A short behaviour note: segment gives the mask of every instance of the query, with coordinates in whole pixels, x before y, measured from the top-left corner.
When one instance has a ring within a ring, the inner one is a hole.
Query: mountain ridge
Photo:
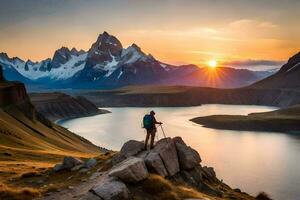
[[[273,88],[290,89],[294,89],[299,90],[300,88],[300,83],[299,79],[300,75],[300,52],[298,52],[298,53],[292,56],[287,62],[287,63],[282,66],[279,71],[275,73],[275,74],[268,77],[249,86],[249,87],[256,88],[268,88],[275,89]]]
[[[116,37],[104,31],[91,46],[88,51],[78,50],[75,48],[62,47],[56,50],[52,58],[48,58],[39,62],[25,61],[16,57],[10,59],[6,53],[0,53],[0,64],[4,65],[4,73],[9,80],[18,80],[30,85],[41,85],[50,88],[79,88],[83,89],[114,88],[130,85],[142,85],[161,84],[172,85],[176,84],[184,85],[203,86],[203,82],[199,81],[203,76],[202,72],[206,69],[191,64],[189,65],[181,65],[177,66],[164,63],[158,60],[151,55],[144,53],[140,47],[134,43],[125,49]],[[225,87],[238,87],[245,86],[254,82],[271,74],[272,73],[261,73],[248,70],[235,77],[234,81],[230,78],[232,74],[227,74],[223,76],[219,85],[225,85]],[[242,71],[232,68],[232,73],[237,73]],[[244,76],[251,77],[249,81],[243,81]],[[212,83],[204,86],[216,87]],[[225,84],[231,82],[233,84]]]

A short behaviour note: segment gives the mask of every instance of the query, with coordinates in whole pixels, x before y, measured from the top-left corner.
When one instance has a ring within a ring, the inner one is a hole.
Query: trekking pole
[[[164,136],[165,139],[166,137],[164,130],[162,126],[162,124],[158,125],[161,127],[162,132]]]

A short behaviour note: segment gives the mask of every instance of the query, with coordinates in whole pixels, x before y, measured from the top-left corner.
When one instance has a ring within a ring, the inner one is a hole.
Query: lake
[[[108,114],[62,121],[59,124],[80,135],[100,146],[110,149],[119,150],[124,142],[131,139],[143,140],[145,136],[144,130],[140,127],[143,115],[153,109],[156,113],[156,117],[158,121],[162,121],[166,135],[171,137],[180,136],[184,139],[186,143],[198,151],[202,159],[202,165],[213,166],[219,179],[222,179],[233,188],[239,188],[248,193],[254,195],[263,190],[276,199],[293,200],[300,200],[300,135],[291,135],[278,133],[264,132],[220,130],[206,128],[189,121],[189,119],[199,116],[203,116],[215,114],[230,114],[245,115],[249,113],[270,111],[276,109],[275,107],[259,106],[223,105],[210,104],[206,105],[191,107],[151,108],[105,108],[113,112]],[[164,136],[159,128],[158,133],[159,139]]]

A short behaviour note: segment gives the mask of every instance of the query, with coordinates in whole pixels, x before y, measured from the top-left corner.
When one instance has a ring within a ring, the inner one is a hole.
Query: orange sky
[[[24,59],[41,60],[53,56],[54,51],[62,46],[73,47],[80,49],[88,50],[91,45],[100,33],[107,31],[119,38],[125,47],[133,43],[139,45],[145,53],[150,53],[160,60],[165,62],[175,64],[192,63],[203,66],[209,60],[218,60],[219,63],[240,60],[285,60],[300,50],[300,28],[297,23],[300,15],[296,8],[300,3],[295,0],[288,0],[284,3],[278,0],[251,1],[243,0],[238,1],[232,0],[225,1],[218,0],[214,1],[204,0],[189,0],[185,1],[175,0],[150,1],[142,0],[82,1],[84,0],[47,1],[53,3],[38,3],[32,0],[23,1],[19,0],[9,1],[4,0],[4,7],[0,8],[0,28],[0,52],[6,52],[11,56],[18,56]]]

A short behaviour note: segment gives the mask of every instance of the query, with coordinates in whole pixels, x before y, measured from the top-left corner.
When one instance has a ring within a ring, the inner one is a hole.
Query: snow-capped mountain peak
[[[0,54],[0,64],[4,64],[4,68],[9,69],[10,77],[14,77],[14,74],[18,74],[16,80],[20,80],[20,77],[39,83],[59,86],[68,85],[68,87],[73,87],[85,85],[88,87],[102,86],[114,87],[131,84],[148,84],[164,78],[176,76],[180,73],[190,73],[195,69],[189,69],[185,70],[185,67],[178,68],[172,65],[164,64],[157,60],[150,54],[145,54],[138,45],[134,44],[124,49],[119,40],[114,36],[104,31],[92,45],[90,49],[86,52],[75,48],[70,49],[66,47],[62,47],[56,51],[51,59],[47,59],[40,62],[24,61],[18,58],[10,58],[4,53]]]
[[[139,47],[135,44],[133,44],[127,48],[122,50],[121,57],[122,62],[123,60],[123,64],[126,64],[133,63],[140,60],[146,61],[148,58],[146,54],[141,51],[140,47]]]

